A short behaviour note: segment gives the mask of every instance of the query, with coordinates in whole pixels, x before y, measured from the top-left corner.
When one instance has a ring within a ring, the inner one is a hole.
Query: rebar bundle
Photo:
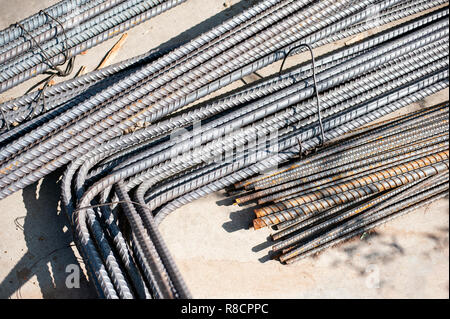
[[[254,210],[257,218],[253,221],[255,229],[277,224],[279,232],[272,234],[273,241],[272,251],[282,262],[292,263],[352,237],[368,231],[386,222],[442,197],[447,194],[449,185],[448,163],[449,153],[448,132],[449,110],[446,103],[397,118],[378,125],[323,148],[313,156],[315,160],[308,159],[293,162],[283,170],[265,177],[258,178],[237,185],[259,190],[238,198],[237,202],[241,203],[258,199],[259,203],[276,202]]]
[[[37,75],[47,71],[63,77],[69,75],[73,64],[73,57],[94,46],[187,0],[97,0],[93,1],[81,0],[62,0],[53,6],[15,24],[4,30],[0,31],[0,93],[5,91]],[[66,70],[59,68],[67,62]]]
[[[90,278],[102,298],[189,298],[190,294],[158,230],[159,223],[176,208],[203,196],[236,184],[250,189],[265,190],[272,179],[242,181],[322,146],[401,108],[448,87],[448,6],[441,6],[445,1],[421,1],[377,0],[353,1],[264,0],[187,43],[166,52],[152,52],[50,87],[44,91],[31,93],[0,105],[4,115],[0,141],[0,200],[61,167],[67,166],[62,182],[62,205],[70,218],[78,248],[84,258]],[[366,146],[357,149],[352,139],[341,141],[335,147],[355,161],[334,160],[332,170],[347,180],[364,176],[371,157],[378,159],[374,168],[391,173],[389,165],[398,165],[399,174],[388,177],[406,180],[417,170],[441,169],[449,154],[441,149],[449,146],[441,127],[448,121],[447,105],[410,115],[397,121],[403,126],[390,123],[370,130],[363,129],[357,139]],[[431,8],[435,10],[315,59],[313,65],[308,62],[205,102],[194,104],[201,98],[286,56],[318,47]],[[318,153],[305,158],[305,164],[296,164],[284,177],[294,191],[282,195],[300,197],[306,182],[325,190],[331,179],[317,168],[321,159]],[[377,193],[371,185],[362,184],[354,187],[361,199]],[[383,142],[390,147],[388,155],[375,149],[380,144],[374,135],[390,132]],[[407,165],[403,173],[401,163],[425,158],[425,163]],[[420,131],[420,141],[416,131],[419,125],[427,125],[427,130]],[[409,157],[398,151],[406,144]],[[379,178],[376,185],[385,188],[384,179]],[[298,184],[294,184],[307,176],[315,177]],[[12,122],[20,123],[15,128],[8,128]],[[379,19],[373,19],[374,10],[379,13]],[[337,170],[347,164],[344,173]],[[351,164],[360,158],[362,164]],[[303,175],[303,168],[308,169],[308,175]],[[347,187],[341,191],[354,191]]]

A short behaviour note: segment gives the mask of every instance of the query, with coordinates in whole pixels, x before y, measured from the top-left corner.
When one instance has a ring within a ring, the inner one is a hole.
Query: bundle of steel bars
[[[62,203],[72,223],[77,246],[85,261],[89,275],[102,298],[187,298],[190,294],[158,231],[158,224],[175,209],[202,196],[223,189],[305,153],[401,108],[448,87],[448,6],[441,6],[446,1],[352,1],[264,0],[189,42],[167,52],[153,52],[13,100],[2,104],[4,124],[0,140],[0,200],[34,182],[60,167],[68,165],[62,180]],[[202,103],[195,104],[199,99],[235,81],[287,56],[355,35],[420,12],[418,17],[315,59],[313,65],[309,62]],[[8,129],[7,122],[20,124]],[[425,15],[421,11],[434,9]]]
[[[363,32],[442,5],[447,1],[437,0],[424,2],[416,0],[410,1],[393,0],[389,1],[345,1],[337,3],[330,9],[341,9],[338,15],[328,16],[332,10],[317,13],[321,8],[330,4],[325,2],[312,5],[313,0],[300,3],[289,3],[290,1],[273,0],[264,1],[196,39],[170,52],[154,51],[53,86],[46,89],[33,92],[0,105],[1,114],[0,121],[0,132],[39,116],[60,106],[59,114],[70,106],[63,107],[69,100],[86,93],[90,89],[91,94],[102,90],[137,71],[141,66],[153,66],[139,78],[129,78],[130,83],[147,81],[164,73],[173,68],[180,69],[182,64],[186,67],[177,72],[195,71],[194,66],[204,72],[206,67],[200,65],[215,57],[219,65],[229,61],[222,69],[216,69],[219,73],[207,74],[215,80],[207,86],[195,86],[195,91],[189,90],[188,100],[183,105],[193,101],[270,64],[285,57],[286,52],[295,54],[305,50],[301,48],[290,51],[301,43],[310,44],[313,48],[342,39],[348,38]],[[247,48],[255,48],[233,64],[235,56]],[[305,19],[305,27],[300,30],[291,24]],[[263,45],[263,39],[277,36],[272,45]],[[238,44],[246,45],[236,52],[225,53]],[[303,10],[301,15],[291,16],[309,4],[308,10]],[[7,81],[0,79],[0,85],[6,85]],[[278,28],[267,29],[270,25],[274,27],[278,22]],[[258,43],[247,43],[253,38]],[[202,72],[197,75],[203,79]],[[42,68],[49,67],[43,63]],[[51,61],[55,65],[59,62]],[[313,25],[318,20],[319,24]],[[186,64],[189,60],[193,63]],[[155,62],[159,58],[159,63]]]
[[[272,248],[273,253],[283,262],[292,263],[350,238],[368,231],[377,226],[445,196],[448,192],[449,173],[448,168],[449,149],[448,134],[449,114],[448,103],[403,116],[372,127],[324,148],[310,157],[290,163],[285,169],[265,177],[255,178],[236,185],[252,192],[238,197],[235,202],[242,204],[256,199],[263,206],[255,209],[256,218],[253,223],[255,229],[275,225],[279,231],[273,234],[272,238],[275,242]]]
[[[0,32],[0,93],[5,91],[17,85],[30,78],[47,71],[62,76],[68,76],[73,66],[73,58],[80,53],[161,13],[187,0],[63,0],[54,5],[10,26]],[[67,61],[67,67],[64,71],[61,68]]]

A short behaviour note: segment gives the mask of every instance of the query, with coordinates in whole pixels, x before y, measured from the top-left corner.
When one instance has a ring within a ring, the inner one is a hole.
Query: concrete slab
[[[448,197],[377,229],[375,234],[364,240],[356,239],[326,251],[314,258],[310,258],[293,265],[286,266],[266,258],[268,247],[264,244],[270,231],[266,229],[256,231],[248,228],[253,217],[250,210],[227,205],[222,191],[183,206],[167,218],[161,225],[161,231],[194,297],[199,298],[449,298]],[[65,284],[67,276],[66,265],[83,263],[73,245],[66,218],[59,208],[59,181],[62,169],[0,202],[0,213],[2,217],[0,237],[0,298],[95,298],[95,293],[84,277],[79,289],[68,289]],[[167,47],[175,43],[184,42],[257,2],[232,0],[189,0],[188,2],[132,29],[123,47],[114,58],[115,62],[143,53],[158,46]],[[0,0],[0,29],[56,2],[55,0],[26,0],[18,2]],[[85,55],[77,57],[75,71],[85,65],[88,71],[93,70],[120,35],[90,50]],[[448,100],[448,89],[400,111],[401,113],[427,105]],[[43,77],[39,77],[0,95],[0,102],[23,94],[30,85]],[[317,55],[344,45],[349,39],[317,49]],[[288,59],[287,68],[308,58],[305,53]],[[279,63],[258,72],[264,76],[277,72]],[[221,94],[244,84],[237,82],[213,94]],[[249,76],[245,81],[252,81],[255,77]]]

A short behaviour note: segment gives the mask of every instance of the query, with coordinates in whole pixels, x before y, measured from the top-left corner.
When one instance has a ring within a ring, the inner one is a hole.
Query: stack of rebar
[[[447,194],[449,185],[448,160],[449,156],[448,131],[449,112],[447,104],[425,109],[372,127],[324,148],[312,156],[289,164],[287,168],[271,175],[242,182],[235,186],[252,192],[237,198],[236,202],[241,204],[256,200],[263,206],[255,209],[256,218],[253,222],[255,229],[275,225],[279,231],[273,234],[272,238],[275,242],[272,248],[273,253],[283,262],[292,263],[350,238],[368,231],[379,225],[441,198]]]
[[[80,53],[183,2],[187,0],[63,0],[54,5],[10,26],[0,32],[0,93],[5,91],[37,75],[47,71],[60,76],[66,76],[70,74],[73,63],[71,59]],[[65,70],[60,67],[67,62],[67,66]]]
[[[190,94],[187,103],[191,102],[249,74],[285,57],[286,52],[294,54],[304,51],[304,47],[293,50],[300,43],[307,43],[315,47],[356,35],[360,33],[442,5],[446,0],[420,1],[416,0],[408,1],[393,0],[387,1],[346,1],[334,4],[333,9],[343,10],[331,20],[327,17],[332,10],[320,14],[316,11],[330,3],[310,4],[314,1],[304,1],[298,4],[292,1],[266,0],[211,31],[169,53],[165,52],[155,51],[121,62],[111,66],[47,88],[30,93],[0,105],[1,114],[0,121],[0,132],[23,123],[30,127],[30,120],[59,107],[58,114],[75,104],[66,105],[70,99],[88,93],[99,92],[114,83],[132,74],[144,65],[154,65],[150,70],[155,73],[155,77],[197,56],[184,72],[202,63],[206,62],[205,58],[210,58],[233,47],[244,40],[249,40],[253,35],[261,45],[260,33],[278,22],[280,26],[268,33],[265,38],[277,35],[278,42],[270,46],[256,46],[254,51],[250,52],[235,63],[228,63],[226,72],[210,74],[216,81]],[[295,26],[287,29],[283,19],[288,19],[290,27],[294,21],[305,19],[305,28],[301,32]],[[45,59],[39,47],[29,54],[35,59]],[[299,16],[290,16],[307,5],[311,6]],[[235,53],[221,57],[218,62],[223,63],[223,59],[234,59]],[[62,58],[66,60],[64,55],[60,54],[58,60],[50,61],[52,65],[57,65]],[[10,80],[0,79],[0,86],[9,85]],[[42,71],[50,66],[49,63],[41,63]],[[164,55],[168,55],[156,65],[154,61]],[[198,55],[207,50],[212,56]],[[4,76],[9,77],[11,72],[5,69]],[[18,83],[29,77],[21,76]],[[32,76],[41,72],[29,71]],[[313,25],[314,21],[320,21],[319,25]],[[32,40],[25,41],[25,43],[32,44]],[[284,36],[282,29],[289,33]],[[59,40],[60,46],[66,42]],[[237,70],[229,68],[239,66]],[[133,83],[137,79],[129,78]],[[154,78],[147,75],[147,80]]]
[[[187,298],[190,294],[158,231],[158,224],[178,207],[203,196],[230,186],[336,139],[381,117],[448,87],[448,6],[440,6],[444,1],[352,1],[265,0],[191,41],[168,52],[154,52],[49,88],[41,93],[44,99],[36,99],[38,92],[1,104],[6,120],[22,123],[11,129],[4,129],[0,137],[0,199],[38,180],[58,168],[67,165],[62,181],[62,203],[72,223],[77,245],[85,261],[91,279],[102,298]],[[313,48],[395,21],[434,7],[431,12],[315,59],[314,68],[309,62],[206,102],[191,105],[203,97],[290,54],[303,52],[305,44]],[[375,20],[373,10],[379,13]]]

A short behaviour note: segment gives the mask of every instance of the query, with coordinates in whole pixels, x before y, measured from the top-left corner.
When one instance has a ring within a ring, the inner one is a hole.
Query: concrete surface
[[[258,230],[248,229],[253,217],[250,209],[232,206],[220,191],[182,207],[166,219],[161,226],[162,233],[194,297],[199,298],[437,298],[449,298],[449,257],[448,242],[449,204],[446,198],[379,228],[365,240],[355,239],[328,250],[315,257],[287,266],[266,258],[268,247],[265,243],[270,233],[269,229]],[[59,209],[59,180],[63,169],[0,201],[1,224],[0,241],[0,298],[96,298],[86,278],[82,278],[80,289],[68,289],[65,284],[67,264],[83,264],[72,244],[72,237],[68,230],[66,217]],[[143,53],[150,49],[186,41],[258,1],[218,0],[188,0],[188,2],[131,30],[125,44],[114,58],[114,62]],[[55,0],[25,0],[16,2],[0,0],[0,29],[56,2]],[[76,72],[83,64],[89,72],[95,68],[112,45],[118,40],[119,36],[87,51],[76,59]],[[398,114],[449,99],[447,89],[421,102],[399,111]],[[19,96],[41,76],[0,95],[0,101]],[[318,55],[337,48],[352,40],[348,39],[314,50]],[[289,58],[287,67],[307,59],[307,54]],[[280,63],[257,72],[264,76],[275,73]],[[237,82],[215,93],[217,95],[244,84]],[[255,80],[256,75],[245,77],[247,82]]]

